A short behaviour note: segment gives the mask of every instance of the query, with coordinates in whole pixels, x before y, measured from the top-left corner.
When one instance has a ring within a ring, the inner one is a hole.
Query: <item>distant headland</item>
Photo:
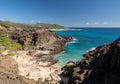
[[[57,29],[64,29],[64,26],[58,25],[59,24],[54,24],[40,23],[31,24],[17,23],[9,21],[4,21],[0,20],[0,30],[33,30],[46,29],[54,30]]]

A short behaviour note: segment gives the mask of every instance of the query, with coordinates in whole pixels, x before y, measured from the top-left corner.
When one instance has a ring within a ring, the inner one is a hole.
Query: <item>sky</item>
[[[28,23],[33,24],[39,22],[43,23],[58,24],[62,25],[66,27],[120,27],[120,0],[0,0],[0,20],[6,20],[15,22],[20,23]]]

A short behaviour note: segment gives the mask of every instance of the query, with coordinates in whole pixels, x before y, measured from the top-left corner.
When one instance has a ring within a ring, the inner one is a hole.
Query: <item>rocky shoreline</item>
[[[60,73],[61,75],[61,68],[58,66],[53,65],[56,64],[58,60],[55,60],[51,55],[59,53],[65,50],[66,44],[67,42],[72,41],[72,38],[66,37],[61,37],[59,36],[54,32],[50,30],[46,30],[28,31],[24,30],[26,31],[15,31],[9,34],[5,33],[2,32],[1,34],[5,34],[5,36],[8,35],[10,43],[18,43],[22,46],[20,49],[16,50],[4,50],[0,55],[1,59],[0,64],[0,83],[3,84],[59,84],[61,79],[59,75]],[[8,56],[9,52],[14,53],[14,56]],[[3,48],[5,47],[3,46],[2,46]],[[7,60],[9,61],[4,61]],[[7,73],[8,72],[10,73]]]
[[[120,79],[119,81],[120,77],[120,38],[118,39],[112,43],[110,44],[105,45],[98,47],[94,50],[90,51],[84,55],[84,57],[81,61],[77,62],[76,63],[71,61],[70,63],[69,61],[65,67],[63,67],[64,72],[63,70],[62,76],[66,77],[67,79],[68,77],[68,83],[66,84],[120,84]],[[63,84],[65,84],[64,81]]]
[[[72,41],[72,37],[63,37],[59,36],[54,32],[50,30],[40,30],[34,31],[28,30],[30,31],[23,30],[25,31],[13,31],[15,32],[0,31],[0,40],[1,44],[0,45],[0,49],[2,49],[0,52],[0,84],[119,84],[120,82],[119,77],[120,79],[120,38],[113,42],[113,43],[97,47],[95,50],[90,51],[86,53],[81,61],[76,62],[76,63],[71,61],[66,64],[61,71],[61,67],[54,65],[56,64],[58,60],[56,60],[51,56],[54,54],[60,53],[60,52],[64,51],[67,43],[68,42]],[[16,49],[16,45],[19,49],[15,50],[13,49]],[[14,56],[11,55],[11,53],[14,53]],[[14,44],[14,46],[12,45],[10,44]],[[11,50],[12,46],[13,50]]]

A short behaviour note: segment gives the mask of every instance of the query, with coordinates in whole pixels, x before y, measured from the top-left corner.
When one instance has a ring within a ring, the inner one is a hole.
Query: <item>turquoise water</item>
[[[69,36],[74,38],[74,41],[71,42],[67,44],[66,49],[65,51],[61,53],[54,56],[55,58],[59,60],[58,64],[61,66],[63,66],[69,61],[75,61],[75,62],[82,59],[83,57],[82,55],[86,53],[88,51],[97,47],[98,46],[103,45],[109,43],[110,43],[120,37],[120,29],[116,28],[72,28],[68,30],[58,31],[56,31],[57,34],[61,36]]]

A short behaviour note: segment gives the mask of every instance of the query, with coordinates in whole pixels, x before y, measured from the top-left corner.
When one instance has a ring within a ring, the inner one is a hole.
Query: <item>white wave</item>
[[[68,44],[76,43],[76,41],[70,41],[72,42],[68,42]]]
[[[70,29],[56,29],[52,31],[75,31],[73,30],[77,31],[76,30],[80,31],[84,29],[72,29],[68,28]]]
[[[84,29],[69,29],[67,29],[72,31],[73,30],[79,30],[80,31]]]
[[[91,51],[97,49],[93,47],[94,48],[92,48],[88,51]]]
[[[92,48],[88,50],[87,51],[87,52],[92,51],[96,49],[94,46],[93,48]]]
[[[77,42],[77,38],[73,37],[72,36],[73,41],[69,42],[68,43],[68,44],[75,43]]]
[[[73,41],[74,41],[78,40],[74,37],[72,37]]]
[[[66,29],[60,30],[61,29],[57,29],[52,31],[68,31]]]

